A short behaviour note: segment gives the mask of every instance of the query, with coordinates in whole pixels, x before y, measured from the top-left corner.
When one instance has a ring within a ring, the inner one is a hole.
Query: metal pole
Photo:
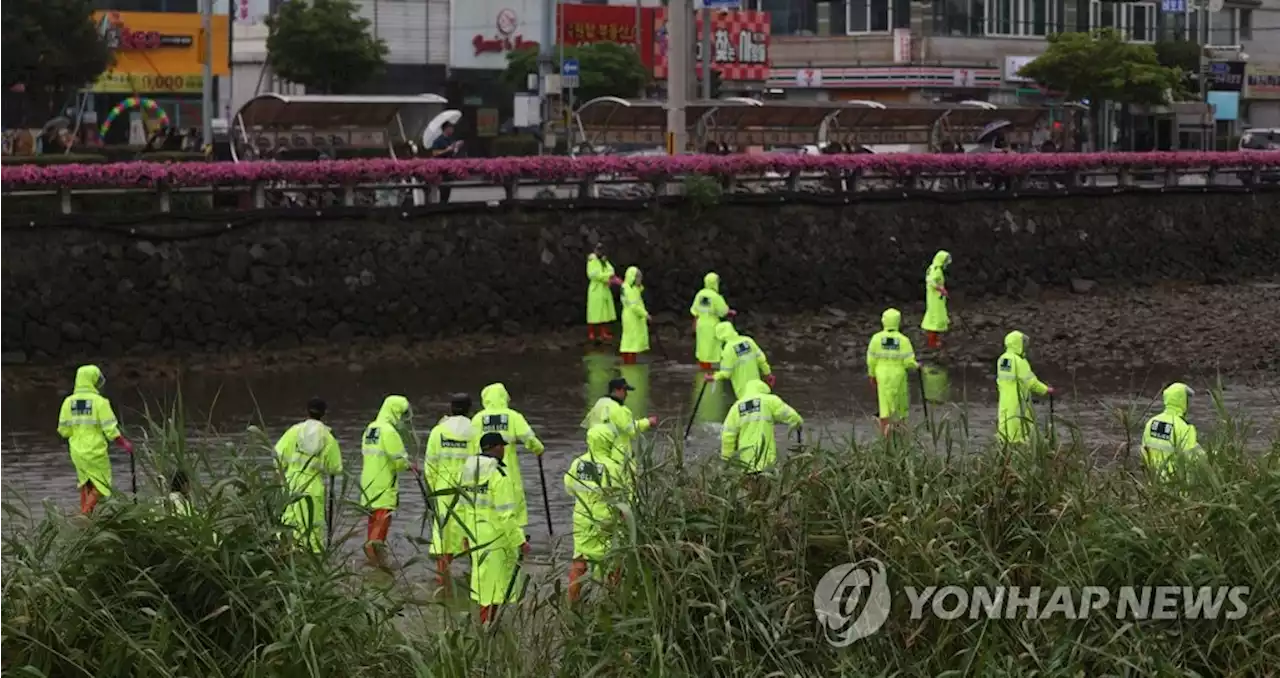
[[[685,109],[689,91],[689,79],[690,71],[689,54],[691,42],[689,27],[691,16],[691,0],[670,0],[668,8],[668,35],[667,130],[672,139],[672,154],[683,154],[687,140]]]
[[[642,38],[642,0],[636,0],[635,7],[635,47],[638,53],[641,48],[640,42]]]
[[[567,99],[562,112],[564,116],[566,141],[566,150],[569,155],[573,155],[573,136],[572,113],[574,102],[574,89],[565,90],[563,79],[561,85],[561,95]],[[565,37],[564,32],[565,26],[563,0],[557,0],[557,15],[558,19],[557,26],[559,54],[559,66],[563,78],[563,68],[565,61]]]
[[[558,0],[543,0],[543,10],[539,64],[539,90],[541,98],[543,114],[543,122],[542,126],[544,134],[542,148],[539,154],[554,151],[554,147],[548,150],[546,142],[546,135],[552,128],[552,100],[546,86],[547,77],[552,71],[553,48],[555,35],[555,11]]]
[[[702,86],[701,90],[702,94],[701,98],[705,100],[712,100],[712,82],[711,67],[712,61],[711,54],[712,46],[711,9],[704,7],[701,14],[702,18],[702,32],[701,37],[702,53],[701,64],[702,62],[701,80]]]
[[[213,141],[214,94],[213,65],[213,33],[212,28],[213,6],[213,0],[203,0],[201,10],[201,29],[204,40],[203,45],[204,50],[203,67],[202,100],[202,120],[203,124],[202,137],[203,147],[210,147]]]

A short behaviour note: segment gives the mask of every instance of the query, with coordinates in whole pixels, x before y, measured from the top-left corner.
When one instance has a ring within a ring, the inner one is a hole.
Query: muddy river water
[[[314,368],[260,376],[191,375],[181,384],[189,422],[200,422],[191,435],[199,439],[244,437],[248,424],[262,425],[272,440],[299,417],[309,396],[320,395],[330,403],[327,421],[341,442],[347,472],[359,476],[359,436],[387,394],[407,394],[414,408],[414,428],[422,442],[431,426],[446,412],[449,392],[469,391],[479,408],[479,389],[492,382],[503,382],[513,397],[512,406],[523,412],[547,447],[545,470],[552,520],[557,538],[569,534],[572,504],[562,485],[568,461],[584,451],[580,422],[588,406],[604,394],[608,380],[620,373],[636,388],[627,401],[637,416],[657,415],[661,421],[657,436],[681,438],[702,383],[697,367],[655,356],[647,364],[623,365],[605,349],[527,353],[517,359],[492,356],[416,365],[379,364],[357,370],[344,367]],[[1091,374],[1034,362],[1040,378],[1058,388],[1054,409],[1060,431],[1075,425],[1103,464],[1118,457],[1125,445],[1125,432],[1116,413],[1127,408],[1138,422],[1159,406],[1158,393],[1170,380],[1181,379],[1206,394],[1219,375],[1115,370]],[[48,499],[64,510],[76,509],[75,475],[64,445],[53,430],[64,389],[32,387],[4,393],[2,466],[5,500],[19,497],[35,505]],[[845,441],[852,433],[860,442],[876,437],[875,400],[862,370],[814,365],[802,354],[772,356],[778,378],[777,393],[803,413],[807,440]],[[923,371],[931,421],[967,422],[969,449],[976,450],[990,441],[994,430],[996,395],[991,371],[974,364],[959,368],[927,362]],[[1280,393],[1262,373],[1240,373],[1222,377],[1224,403],[1232,414],[1248,421],[1254,447],[1266,448],[1277,433]],[[130,437],[138,440],[145,406],[154,411],[175,397],[174,382],[106,386]],[[707,455],[717,451],[719,426],[733,400],[726,384],[707,389],[695,416],[688,454]],[[531,519],[528,531],[537,550],[550,548],[536,462],[531,455],[520,453]],[[402,536],[418,533],[424,502],[407,474],[401,481],[401,508],[393,525],[392,547],[398,550],[409,548]],[[1207,396],[1194,403],[1190,418],[1207,434],[1217,419]],[[919,382],[912,378],[912,422],[924,424]],[[128,457],[114,454],[116,483],[128,483]],[[355,528],[360,516],[348,507],[338,525]]]

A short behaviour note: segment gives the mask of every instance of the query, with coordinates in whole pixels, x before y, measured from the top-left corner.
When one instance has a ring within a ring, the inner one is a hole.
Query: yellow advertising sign
[[[203,89],[203,76],[199,74],[174,75],[136,74],[109,72],[99,77],[91,88],[94,93],[164,93],[183,94],[200,93]]]
[[[108,70],[112,76],[177,76],[185,78],[202,72],[206,39],[201,30],[201,16],[195,13],[98,11],[93,13],[93,18],[112,51],[114,65]],[[224,14],[212,17],[212,71],[215,76],[229,75],[229,18]],[[161,89],[138,88],[140,92],[176,92],[188,90],[172,89],[180,83],[160,80],[155,82]],[[181,87],[189,87],[190,83],[183,79]],[[111,89],[99,90],[95,84],[95,91],[117,91]]]
[[[1280,99],[1280,66],[1251,63],[1246,65],[1243,99],[1264,99],[1273,100]]]

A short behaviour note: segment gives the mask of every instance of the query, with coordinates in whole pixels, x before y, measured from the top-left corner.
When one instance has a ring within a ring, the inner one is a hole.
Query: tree
[[[23,108],[20,125],[38,126],[61,111],[76,92],[95,81],[112,63],[111,52],[92,19],[92,0],[6,0],[3,5],[3,84],[6,92],[20,93]]]
[[[384,41],[374,38],[370,33],[371,21],[358,16],[356,5],[350,0],[294,0],[281,5],[276,14],[267,19],[269,30],[267,45],[269,63],[276,75],[307,87],[312,93],[339,94],[352,92],[383,70],[388,49]]]
[[[1087,101],[1094,127],[1093,139],[1103,138],[1097,129],[1105,102],[1129,104],[1159,104],[1168,101],[1170,93],[1178,90],[1183,77],[1180,69],[1161,66],[1153,46],[1126,42],[1118,32],[1108,28],[1089,33],[1065,33],[1048,36],[1049,46],[1043,54],[1020,69],[1019,74],[1031,78],[1044,88],[1064,94],[1070,100]]]
[[[632,47],[619,45],[610,41],[582,45],[566,46],[564,52],[565,59],[576,58],[579,62],[579,86],[575,92],[575,99],[580,102],[603,96],[614,96],[632,99],[649,82],[649,74],[638,54]],[[514,88],[520,90],[526,89],[528,74],[537,72],[538,53],[536,49],[528,48],[510,52],[507,56],[508,64],[502,79]],[[559,63],[553,65],[553,70],[558,73]]]

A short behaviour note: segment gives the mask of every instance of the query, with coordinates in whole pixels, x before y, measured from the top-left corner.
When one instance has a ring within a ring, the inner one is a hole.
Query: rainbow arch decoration
[[[169,117],[156,101],[147,97],[132,96],[123,100],[110,110],[99,128],[99,136],[105,136],[116,118],[125,111],[131,109],[143,110],[158,116],[158,121],[161,126],[167,126],[171,123]]]

